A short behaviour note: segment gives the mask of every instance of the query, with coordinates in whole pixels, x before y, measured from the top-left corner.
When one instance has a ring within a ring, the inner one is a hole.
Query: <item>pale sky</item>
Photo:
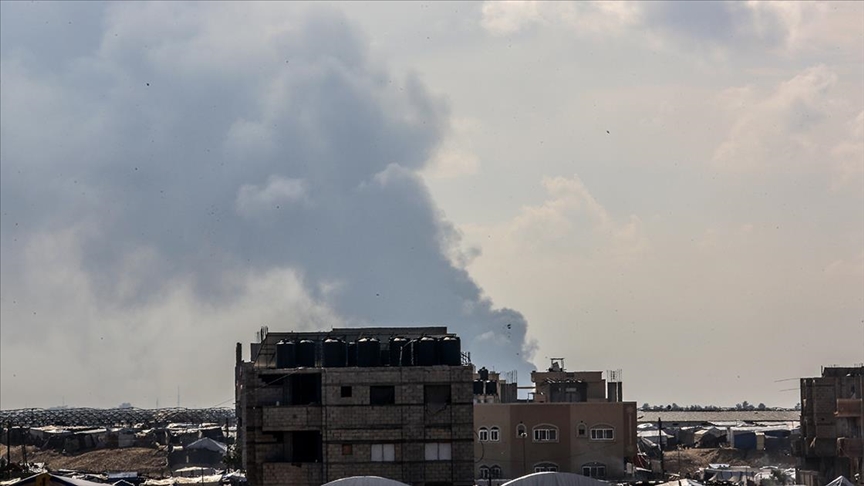
[[[645,403],[794,405],[799,399],[795,377],[819,375],[821,365],[864,363],[864,2],[351,3],[2,2],[0,17],[0,408],[72,406],[175,406],[179,386],[182,406],[231,405],[235,342],[249,343],[262,324],[273,330],[317,330],[356,325],[445,325],[461,336],[476,365],[518,373],[524,385],[533,366],[547,367],[549,357],[563,357],[568,370],[623,370],[625,399]]]

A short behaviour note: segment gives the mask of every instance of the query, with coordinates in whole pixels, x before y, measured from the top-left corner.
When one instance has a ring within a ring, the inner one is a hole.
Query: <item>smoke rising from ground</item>
[[[260,324],[275,330],[326,328],[345,325],[445,325],[459,334],[477,364],[527,373],[533,348],[526,340],[527,322],[518,311],[494,307],[463,267],[458,250],[459,234],[439,211],[418,174],[447,134],[449,113],[445,101],[431,94],[415,75],[395,75],[369,54],[364,37],[340,14],[269,4],[263,5],[149,3],[88,6],[83,12],[50,11],[51,29],[38,36],[45,5],[3,4],[1,188],[2,192],[2,408],[56,405],[63,396],[67,404],[108,406],[128,400],[137,406],[173,405],[175,387],[182,386],[185,405],[208,406],[230,397],[233,341],[249,341]],[[89,34],[70,40],[79,29],[98,29],[100,36]]]

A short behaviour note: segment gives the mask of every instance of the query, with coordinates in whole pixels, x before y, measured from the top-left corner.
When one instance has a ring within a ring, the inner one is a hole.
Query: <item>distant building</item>
[[[250,486],[291,485],[319,485],[341,478],[367,475],[384,477],[412,485],[473,485],[473,452],[472,368],[462,354],[459,338],[442,327],[416,328],[356,328],[307,333],[263,332],[259,343],[252,343],[251,361],[243,361],[239,343],[237,348],[236,389],[238,416],[238,442]]]
[[[864,435],[864,403],[861,398],[864,387],[864,366],[854,367],[827,367],[822,369],[822,376],[815,378],[802,378],[800,383],[801,397],[801,428],[802,440],[795,449],[801,463],[798,473],[798,483],[810,486],[823,485],[841,475],[860,485],[864,479],[864,448],[862,442]]]
[[[496,479],[515,478],[535,472],[546,471],[569,472],[600,479],[620,479],[627,475],[628,465],[636,454],[636,402],[622,402],[622,387],[619,381],[607,383],[599,371],[570,372],[563,368],[563,360],[555,359],[548,371],[531,373],[535,391],[527,401],[516,400],[509,384],[479,386],[476,381],[494,382],[497,376],[490,371],[485,379],[478,373],[475,377],[475,403],[474,422],[476,442],[474,447],[475,465],[475,478],[480,479]],[[495,389],[503,391],[509,398],[494,395]]]

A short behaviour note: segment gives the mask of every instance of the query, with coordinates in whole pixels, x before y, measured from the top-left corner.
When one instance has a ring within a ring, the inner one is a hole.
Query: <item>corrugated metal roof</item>
[[[800,421],[800,411],[777,410],[729,411],[641,411],[636,412],[638,423],[657,422],[658,418],[666,424],[683,423],[687,422],[692,423],[737,422],[785,422]]]

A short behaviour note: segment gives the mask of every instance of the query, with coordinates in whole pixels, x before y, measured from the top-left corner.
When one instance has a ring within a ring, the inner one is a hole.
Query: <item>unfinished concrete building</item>
[[[864,483],[864,438],[864,402],[861,397],[864,386],[864,366],[852,367],[824,367],[820,378],[801,378],[801,431],[802,441],[795,447],[801,463],[798,473],[798,483],[810,486],[823,485],[841,475],[858,484]]]
[[[260,342],[251,344],[251,361],[243,361],[240,344],[237,349],[236,390],[238,421],[238,442],[250,485],[318,485],[340,478],[362,475],[381,476],[414,485],[473,485],[473,435],[472,368],[461,348],[459,338],[442,327],[415,328],[350,328],[321,332],[261,332]]]

